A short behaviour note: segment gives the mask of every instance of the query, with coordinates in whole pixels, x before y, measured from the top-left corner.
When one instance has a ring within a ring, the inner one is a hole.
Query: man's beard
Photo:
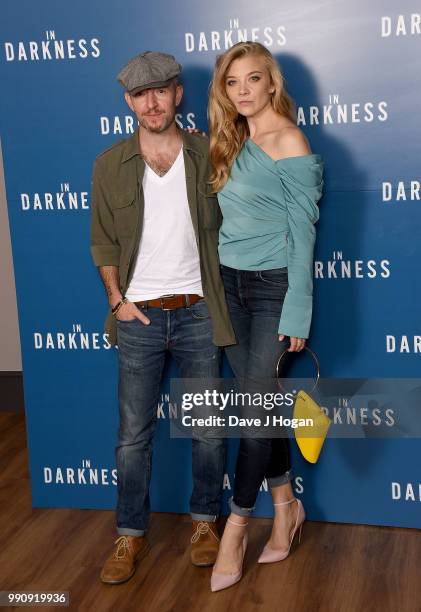
[[[147,122],[144,118],[139,119],[139,122],[142,127],[149,132],[154,133],[161,133],[167,130],[173,123],[175,119],[175,111],[173,114],[165,117],[163,123],[155,127]]]

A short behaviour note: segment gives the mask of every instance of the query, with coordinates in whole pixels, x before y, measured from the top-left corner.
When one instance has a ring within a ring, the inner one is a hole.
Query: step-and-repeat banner
[[[0,29],[1,131],[21,333],[33,503],[36,507],[114,508],[116,495],[115,447],[117,426],[117,349],[111,348],[102,329],[107,307],[106,296],[89,251],[90,199],[92,166],[95,156],[121,138],[129,137],[136,127],[135,117],[129,112],[116,77],[122,66],[141,50],[160,50],[174,54],[183,67],[184,100],[176,118],[180,126],[207,129],[207,92],[216,56],[242,39],[264,43],[279,60],[298,108],[298,123],[326,164],[326,189],[322,201],[315,260],[315,308],[310,346],[319,354],[323,377],[417,378],[421,373],[420,194],[421,142],[419,137],[421,22],[420,6],[415,0],[355,2],[301,0],[294,3],[269,0],[262,5],[248,0],[159,2],[95,0],[67,2],[3,0]],[[294,448],[295,492],[303,500],[309,519],[421,527],[421,456],[419,439],[329,439],[317,466],[307,465]],[[151,505],[155,511],[187,512],[191,483],[190,440],[169,438],[169,426],[174,407],[168,402],[169,378],[177,375],[174,364],[169,362],[158,411],[159,425],[155,442]],[[351,405],[339,401],[333,418],[364,423],[368,406]],[[224,490],[227,501],[232,485],[236,442],[231,440]],[[271,513],[270,493],[263,482],[255,514],[265,517]],[[384,408],[375,417],[382,423],[390,417]]]

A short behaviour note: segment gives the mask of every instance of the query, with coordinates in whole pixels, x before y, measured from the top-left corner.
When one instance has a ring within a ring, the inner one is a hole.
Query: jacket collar
[[[140,157],[139,146],[139,128],[137,128],[132,136],[125,141],[123,147],[123,152],[121,160],[122,164],[137,156]],[[203,153],[198,145],[197,137],[196,137],[184,130],[179,130],[183,140],[183,148],[192,152],[203,158]]]

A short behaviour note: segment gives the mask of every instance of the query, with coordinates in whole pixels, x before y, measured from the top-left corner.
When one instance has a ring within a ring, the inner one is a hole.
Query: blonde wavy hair
[[[210,160],[212,167],[212,172],[210,178],[210,184],[214,192],[218,192],[225,184],[229,176],[232,165],[249,133],[248,125],[246,118],[238,113],[234,105],[229,99],[226,92],[226,76],[231,63],[236,59],[249,55],[255,55],[264,58],[274,92],[271,96],[271,103],[274,111],[296,122],[296,110],[294,102],[287,92],[285,80],[275,59],[270,52],[260,43],[247,41],[238,43],[217,58],[212,81],[210,87],[208,112],[210,128]]]

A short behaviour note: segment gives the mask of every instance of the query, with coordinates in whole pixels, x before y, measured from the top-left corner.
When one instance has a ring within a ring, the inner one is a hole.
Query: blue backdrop
[[[318,352],[325,377],[419,377],[421,356],[420,277],[418,269],[421,253],[419,101],[421,94],[419,67],[421,35],[419,5],[414,1],[375,0],[371,3],[334,1],[265,2],[264,8],[250,1],[162,1],[158,6],[137,0],[58,3],[54,1],[3,0],[0,28],[1,128],[21,334],[33,501],[34,506],[112,508],[116,500],[114,453],[117,425],[116,354],[102,334],[107,305],[104,291],[89,253],[90,185],[93,159],[99,152],[132,133],[135,125],[115,77],[127,60],[144,49],[172,52],[183,65],[184,100],[178,114],[179,125],[206,128],[207,91],[216,55],[239,40],[255,39],[266,45],[279,60],[298,108],[298,123],[326,164],[326,190],[321,206],[315,262],[315,307],[310,345]],[[309,519],[421,527],[421,459],[418,440],[332,440],[327,443],[318,466],[306,465],[294,449],[295,491],[303,499]],[[153,510],[187,512],[190,487],[190,442],[169,438],[170,407],[165,396],[169,386],[166,378],[155,447],[152,492]],[[262,516],[271,514],[269,494],[263,486],[255,513]],[[228,498],[233,475],[234,442],[231,446],[224,492]],[[172,363],[167,376],[176,375]]]

